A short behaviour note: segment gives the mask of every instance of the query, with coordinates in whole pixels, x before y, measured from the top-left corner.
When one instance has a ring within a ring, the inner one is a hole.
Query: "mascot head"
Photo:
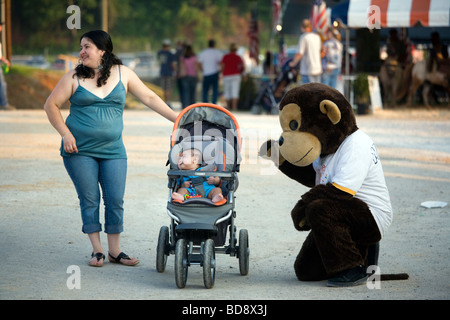
[[[344,96],[338,91],[329,86],[318,83],[309,83],[292,89],[287,92],[280,103],[280,112],[279,117],[281,126],[283,131],[279,141],[280,147],[280,152],[284,159],[296,166],[307,166],[320,156],[334,153],[346,137],[357,130],[356,120],[351,106]]]

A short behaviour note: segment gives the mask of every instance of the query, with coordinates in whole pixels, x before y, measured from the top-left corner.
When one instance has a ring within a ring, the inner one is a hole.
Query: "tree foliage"
[[[205,46],[209,38],[215,38],[219,47],[225,49],[231,40],[243,46],[248,44],[247,32],[251,9],[254,5],[258,5],[258,15],[261,33],[259,42],[263,43],[270,37],[270,0],[260,1],[214,0],[171,0],[161,1],[139,0],[108,0],[108,31],[113,38],[116,51],[126,51],[155,50],[159,49],[161,41],[166,38],[189,42],[199,49]],[[14,54],[43,52],[46,48],[51,53],[78,51],[79,46],[78,40],[81,35],[89,30],[102,28],[101,16],[102,0],[14,0],[12,4],[12,22],[13,50]],[[68,6],[73,4],[80,7],[81,30],[68,30],[66,22],[70,15],[66,11]]]

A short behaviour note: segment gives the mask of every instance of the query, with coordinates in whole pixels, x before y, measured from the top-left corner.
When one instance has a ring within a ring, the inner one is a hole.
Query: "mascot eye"
[[[293,131],[297,130],[298,128],[298,122],[295,120],[291,120],[289,124],[289,128]]]

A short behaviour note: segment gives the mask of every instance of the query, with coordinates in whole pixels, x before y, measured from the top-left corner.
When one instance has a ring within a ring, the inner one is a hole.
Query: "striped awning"
[[[377,22],[380,28],[401,27],[412,27],[416,26],[433,27],[446,27],[450,26],[450,0],[350,0],[349,2],[336,6],[336,10],[332,10],[331,16],[332,20],[339,19],[350,28],[358,28],[373,27]]]

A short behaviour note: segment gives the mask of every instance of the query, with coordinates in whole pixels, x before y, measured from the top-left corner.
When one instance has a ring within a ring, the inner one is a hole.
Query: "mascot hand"
[[[276,164],[274,165],[280,166],[285,160],[281,155],[279,151],[279,146],[278,141],[272,140],[268,140],[261,145],[259,152],[259,156],[265,159],[273,160],[272,161]]]
[[[307,224],[305,211],[306,207],[306,203],[302,200],[299,200],[296,205],[291,212],[291,215],[294,225],[295,228],[300,231],[306,231],[310,230],[310,226]]]

